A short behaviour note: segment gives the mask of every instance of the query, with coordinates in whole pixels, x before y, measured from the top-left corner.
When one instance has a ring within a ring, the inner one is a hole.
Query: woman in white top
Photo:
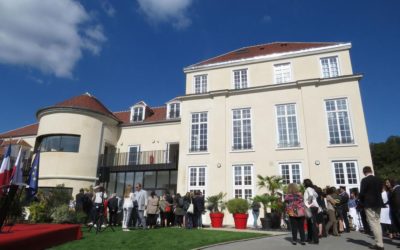
[[[123,216],[122,227],[123,231],[129,231],[128,226],[130,219],[133,207],[134,196],[133,195],[132,190],[132,186],[130,185],[128,185],[125,190],[124,194],[123,211]]]
[[[391,234],[392,232],[391,228],[390,209],[388,203],[388,189],[386,185],[383,185],[383,189],[381,194],[383,202],[385,206],[386,207],[381,208],[380,215],[380,221],[382,228],[385,234],[386,233]]]
[[[318,195],[314,189],[314,185],[310,179],[305,179],[303,182],[304,187],[306,188],[304,194],[304,203],[306,208],[306,212],[308,210],[307,220],[308,228],[307,236],[308,240],[309,243],[318,244],[319,244],[319,240],[318,233],[319,235],[319,230],[317,222],[317,215],[319,211],[319,205],[317,201]]]

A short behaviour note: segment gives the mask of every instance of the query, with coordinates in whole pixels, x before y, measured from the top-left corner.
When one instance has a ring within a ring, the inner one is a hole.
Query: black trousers
[[[310,208],[312,216],[312,217],[307,219],[308,229],[307,237],[309,242],[319,243],[319,236],[318,238],[319,230],[317,221],[318,207],[312,207]]]
[[[348,213],[346,208],[342,208],[341,210],[341,214],[345,225],[346,227],[345,231],[350,232],[350,227],[348,217]]]
[[[304,223],[304,217],[289,217],[292,233],[292,239],[295,243],[297,240],[297,232],[299,232],[301,242],[305,242],[305,238]]]
[[[117,225],[117,211],[115,210],[109,210],[109,224],[115,226]]]
[[[147,214],[147,225],[151,227],[155,227],[156,226],[157,218],[158,215],[156,214]]]

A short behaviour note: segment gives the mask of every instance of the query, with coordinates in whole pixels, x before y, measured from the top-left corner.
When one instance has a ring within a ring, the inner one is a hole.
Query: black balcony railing
[[[130,152],[126,152],[103,154],[100,155],[99,164],[100,167],[109,167],[132,166],[142,166],[149,165],[153,166],[160,165],[177,165],[178,159],[178,151],[158,150],[152,151]]]

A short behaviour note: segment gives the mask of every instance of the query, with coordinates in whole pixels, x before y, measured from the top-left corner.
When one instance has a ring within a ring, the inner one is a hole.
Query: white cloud
[[[94,54],[98,54],[101,49],[101,43],[106,40],[101,25],[95,23],[82,6],[77,2],[73,0],[15,0],[11,1],[7,0],[0,0],[0,63],[18,65],[24,65],[38,69],[46,73],[53,74],[58,77],[72,77],[72,72],[75,65],[82,56],[82,52],[86,50]]]
[[[115,15],[116,11],[115,9],[108,0],[102,0],[101,2],[101,6],[104,11],[109,17],[113,17]]]
[[[193,0],[137,0],[139,4],[141,10],[148,18],[150,22],[154,23],[165,22],[169,22],[177,29],[182,29],[186,28],[191,25],[191,20],[187,15],[187,11],[189,7],[193,2]]]

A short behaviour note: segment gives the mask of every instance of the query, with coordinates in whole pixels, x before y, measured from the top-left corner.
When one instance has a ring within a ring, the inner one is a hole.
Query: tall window
[[[144,107],[135,107],[134,109],[133,107],[133,111],[132,120],[134,122],[143,121],[144,119]]]
[[[280,169],[281,175],[283,179],[283,184],[295,183],[300,184],[301,182],[301,169],[300,171],[301,166],[300,163],[283,163],[281,164],[280,165]]]
[[[234,176],[234,192],[235,198],[239,198],[248,199],[252,197],[253,195],[253,175],[252,166],[250,165],[235,165],[237,166],[233,166],[234,170],[233,172]]]
[[[138,165],[139,163],[140,150],[140,146],[138,145],[134,145],[136,146],[131,146],[129,147],[128,160],[128,165]]]
[[[291,68],[290,63],[285,63],[283,64],[278,64],[274,65],[275,81],[276,84],[285,83],[291,81]]]
[[[323,78],[327,78],[339,76],[338,59],[338,57],[329,57],[325,58],[320,58],[322,71]]]
[[[250,149],[252,148],[252,144],[251,121],[251,115],[250,108],[245,108],[247,109],[237,109],[233,110],[233,150],[237,150]]]
[[[234,85],[235,89],[247,88],[248,86],[248,80],[247,69],[243,69],[239,70],[235,70],[233,71],[234,77]]]
[[[329,135],[329,144],[349,144],[354,143],[349,116],[348,106],[346,97],[339,99],[333,99],[325,101],[325,105],[327,114]]]
[[[170,105],[169,103],[168,118],[172,119],[181,117],[180,116],[180,103],[171,103]]]
[[[356,161],[336,161],[338,162],[333,162],[333,165],[335,177],[335,183],[338,185],[342,185],[350,187],[354,186],[358,186],[357,166]]]
[[[208,123],[207,112],[202,112],[198,113],[192,113],[191,130],[191,146],[190,151],[192,152],[207,151],[208,137],[207,132],[208,134]]]
[[[276,105],[277,120],[278,132],[278,148],[297,147],[300,145],[299,140],[297,127],[296,108],[295,104],[283,104],[281,105]]]
[[[194,82],[195,80],[194,86],[195,92],[196,94],[201,93],[206,93],[207,91],[207,75],[199,75],[194,77]]]
[[[38,138],[38,145],[40,145],[40,152],[79,152],[80,139],[80,135],[46,135]]]
[[[189,181],[188,190],[189,192],[194,191],[201,191],[203,194],[204,196],[206,189],[206,167],[202,166],[198,167],[189,167]]]

